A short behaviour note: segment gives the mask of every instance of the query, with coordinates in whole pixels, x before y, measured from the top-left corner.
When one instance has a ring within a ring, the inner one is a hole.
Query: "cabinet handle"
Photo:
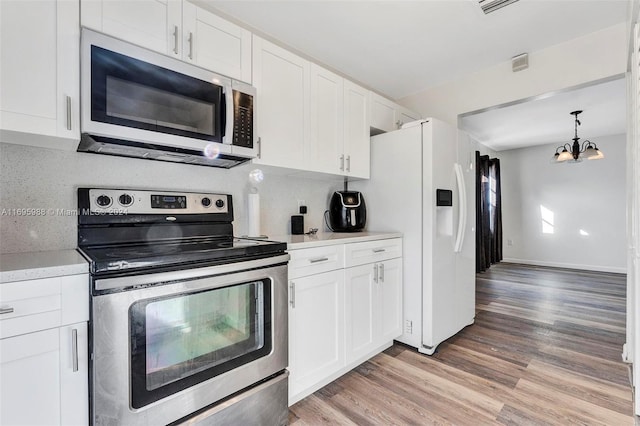
[[[290,304],[292,308],[295,308],[295,283],[293,282],[291,282],[290,287],[290,292],[291,296],[290,300]]]
[[[9,314],[14,312],[14,308],[12,307],[7,307],[5,308],[0,308],[0,314]]]
[[[73,372],[77,372],[79,370],[78,361],[79,361],[78,356],[78,352],[77,329],[72,329],[72,364]]]
[[[174,39],[174,47],[173,52],[176,54],[178,54],[178,45],[179,41],[178,36],[178,26],[176,25],[174,25],[174,29],[173,33]]]
[[[327,257],[321,257],[323,258],[310,259],[309,262],[311,263],[315,263],[327,261],[330,259]]]
[[[258,149],[257,158],[260,159],[261,159],[262,144],[260,136],[257,141]]]
[[[379,278],[380,282],[384,282],[384,264],[380,263],[382,264],[379,264]]]
[[[72,111],[71,98],[70,96],[66,96],[66,124],[67,130],[72,130]]]
[[[340,158],[340,170],[343,171],[344,171],[344,163],[345,159],[344,155],[341,155]]]
[[[401,127],[404,123],[402,121],[398,120],[397,122],[396,120],[396,125],[399,130]]]
[[[348,155],[347,158],[347,166],[346,171],[349,172],[350,172],[350,155]]]
[[[189,45],[189,53],[188,55],[189,59],[193,60],[193,33],[191,32],[190,31],[188,39]]]
[[[378,269],[377,264],[375,264],[373,265],[374,271],[374,275],[373,279],[375,283],[378,283]]]
[[[383,248],[379,249],[373,249],[373,253],[379,253],[384,252],[387,250]]]

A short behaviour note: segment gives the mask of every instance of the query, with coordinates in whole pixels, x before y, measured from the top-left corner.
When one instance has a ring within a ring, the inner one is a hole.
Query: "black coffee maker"
[[[331,229],[336,232],[355,232],[364,230],[366,222],[366,206],[364,198],[360,192],[356,191],[348,191],[335,191],[330,200],[329,219]]]

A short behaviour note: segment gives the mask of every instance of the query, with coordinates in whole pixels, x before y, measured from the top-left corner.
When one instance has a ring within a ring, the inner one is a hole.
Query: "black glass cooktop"
[[[228,238],[205,238],[146,244],[135,244],[83,247],[79,250],[90,260],[91,273],[96,274],[121,271],[131,271],[159,267],[173,267],[191,264],[224,261],[230,262],[244,260],[254,257],[274,255],[286,251],[286,243],[270,241],[227,237]]]

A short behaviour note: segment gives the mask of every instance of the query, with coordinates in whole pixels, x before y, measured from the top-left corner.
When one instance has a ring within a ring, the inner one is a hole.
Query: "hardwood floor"
[[[420,354],[415,349],[397,344],[290,408],[289,420],[292,425],[357,425],[454,424],[458,425],[509,424],[515,425],[568,424],[633,425],[632,399],[627,365],[621,362],[622,346],[625,340],[625,275],[556,269],[503,263],[492,266],[491,270],[477,275],[476,323],[441,345],[432,357]]]

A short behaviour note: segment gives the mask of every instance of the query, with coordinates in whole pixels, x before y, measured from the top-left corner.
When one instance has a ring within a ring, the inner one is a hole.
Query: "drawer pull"
[[[7,308],[0,308],[0,314],[9,314],[14,312],[14,308],[10,307],[5,307]]]
[[[290,295],[291,295],[290,299],[290,303],[291,307],[295,309],[295,283],[292,281],[290,285]]]
[[[379,248],[381,249],[373,249],[374,254],[375,253],[379,253],[384,252],[387,250],[383,248]]]
[[[330,259],[327,257],[321,257],[323,258],[319,258],[311,259],[308,261],[311,263],[315,263],[327,261]]]
[[[78,342],[77,329],[72,329],[72,366],[73,372],[77,372],[79,369],[78,346]]]

